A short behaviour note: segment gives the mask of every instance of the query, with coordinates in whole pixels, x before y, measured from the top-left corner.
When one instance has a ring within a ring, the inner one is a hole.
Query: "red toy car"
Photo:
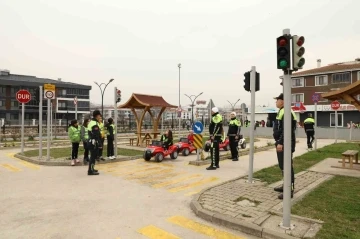
[[[160,141],[153,140],[151,145],[150,145],[144,150],[143,157],[145,161],[149,161],[153,156],[155,159],[155,161],[159,162],[163,161],[163,160],[166,156],[170,155],[171,159],[176,159],[178,156],[178,147],[175,145],[169,146],[169,149],[167,150],[163,147],[163,143]]]
[[[230,150],[229,140],[227,138],[225,141],[220,143],[219,148],[220,149],[224,149],[222,150],[226,151]],[[206,152],[209,152],[211,144],[211,141],[209,140],[207,141],[206,142],[204,147],[204,151]]]
[[[183,156],[187,156],[194,151],[196,152],[196,148],[191,144],[190,144],[188,139],[186,138],[180,138],[180,141],[174,145],[177,145],[178,147],[178,153],[180,153],[181,152]]]

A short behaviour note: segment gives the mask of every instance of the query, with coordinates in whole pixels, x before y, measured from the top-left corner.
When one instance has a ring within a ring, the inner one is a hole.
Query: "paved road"
[[[194,194],[205,188],[236,177],[247,174],[248,156],[241,157],[237,163],[227,160],[220,163],[220,169],[215,171],[207,171],[204,166],[196,166],[188,165],[188,160],[193,160],[196,156],[180,157],[175,160],[165,159],[162,163],[146,162],[143,159],[96,166],[102,174],[98,176],[86,176],[86,167],[54,167],[40,166],[21,161],[13,157],[17,149],[0,150],[0,186],[2,190],[0,197],[0,238],[107,238],[111,239],[120,238],[124,239],[148,238],[165,239],[180,238],[200,239],[211,238],[245,238],[250,239],[257,238],[217,226],[196,217],[189,208],[189,202]],[[255,154],[254,166],[256,170],[276,164],[275,152],[272,150]],[[333,142],[333,140],[318,140],[319,147]],[[305,148],[298,147],[297,154],[304,153]],[[300,144],[305,145],[302,139]]]

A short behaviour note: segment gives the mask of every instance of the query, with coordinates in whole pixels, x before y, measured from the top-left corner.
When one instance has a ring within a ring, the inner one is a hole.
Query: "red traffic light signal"
[[[121,90],[118,89],[117,92],[117,94],[121,94]]]
[[[284,35],[277,38],[277,69],[282,69],[284,70],[289,68],[290,66],[290,37],[286,35]]]

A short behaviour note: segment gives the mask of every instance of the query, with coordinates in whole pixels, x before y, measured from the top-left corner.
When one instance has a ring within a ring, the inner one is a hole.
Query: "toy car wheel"
[[[162,162],[164,157],[162,153],[157,153],[155,156],[155,160],[158,162]]]
[[[178,156],[178,152],[175,150],[174,152],[170,154],[170,158],[172,159],[176,159]]]
[[[241,148],[244,149],[246,148],[246,144],[245,141],[242,145],[241,143]]]
[[[145,151],[143,155],[143,157],[145,161],[149,161],[151,158],[151,153],[146,151]]]
[[[190,154],[190,150],[188,148],[184,148],[186,149],[183,149],[182,154],[184,156],[188,156]]]
[[[226,151],[229,151],[230,149],[230,145],[229,144],[223,148],[225,152]]]
[[[205,144],[204,149],[205,152],[209,152],[210,148],[210,145],[209,144]]]

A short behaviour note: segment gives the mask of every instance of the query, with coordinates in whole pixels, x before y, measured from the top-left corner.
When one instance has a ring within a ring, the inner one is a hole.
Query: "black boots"
[[[274,191],[279,192],[283,192],[283,185],[277,187],[276,188],[275,186]]]
[[[281,192],[281,194],[279,194],[278,199],[283,199],[283,185],[277,187],[276,188],[275,186],[274,191],[279,192]],[[293,198],[294,190],[294,186],[292,186],[293,190],[292,188],[291,194],[291,198]]]
[[[283,193],[281,193],[278,197],[278,199],[283,199]],[[291,198],[293,198],[294,191],[291,191]]]

